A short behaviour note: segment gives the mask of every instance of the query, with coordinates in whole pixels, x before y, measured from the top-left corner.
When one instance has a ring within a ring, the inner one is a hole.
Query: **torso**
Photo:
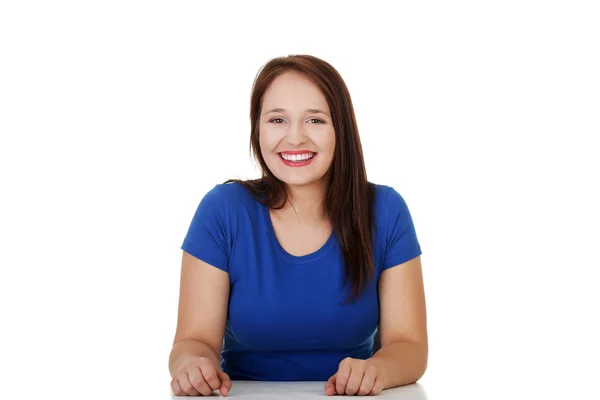
[[[236,229],[228,261],[228,269],[231,286],[226,327],[224,334],[221,368],[234,379],[247,380],[326,380],[337,370],[340,360],[345,358],[366,359],[372,355],[372,340],[378,324],[379,312],[376,279],[368,284],[360,301],[345,304],[351,289],[345,281],[345,265],[337,237],[332,231],[331,223],[324,218],[319,220],[306,218],[301,220],[291,209],[272,210],[250,197],[244,208],[223,218]]]
[[[387,225],[383,225],[374,238],[374,253],[376,272],[373,280],[366,287],[359,301],[346,303],[351,288],[346,279],[346,267],[337,234],[332,234],[332,224],[324,219],[300,222],[293,209],[271,210],[257,200],[240,185],[224,185],[218,188],[225,192],[218,198],[211,198],[218,213],[208,215],[202,222],[213,229],[209,237],[201,226],[195,225],[191,239],[198,238],[198,255],[223,261],[229,275],[230,291],[227,320],[221,357],[221,368],[235,380],[326,380],[338,369],[340,360],[345,358],[366,359],[372,355],[373,336],[379,322],[379,306],[377,283],[385,257],[387,238],[380,234],[386,232]],[[375,214],[383,220],[385,209],[384,188],[380,188],[378,198],[380,203]],[[218,221],[213,221],[212,216],[219,216]]]
[[[346,265],[337,235],[331,233],[331,224],[324,220],[300,223],[293,210],[272,213],[240,184],[222,184],[199,206],[182,248],[193,255],[226,271],[230,282],[230,293],[220,366],[233,380],[310,381],[325,381],[338,369],[340,360],[345,358],[364,359],[371,357],[373,340],[379,321],[378,279],[386,263],[389,242],[396,237],[386,235],[393,230],[396,218],[390,218],[402,211],[404,220],[399,222],[403,226],[410,222],[408,213],[399,199],[388,201],[390,190],[383,186],[378,186],[374,214],[377,225],[373,249],[376,272],[373,280],[368,283],[359,301],[345,304],[351,289],[346,278]],[[404,248],[403,258],[415,257],[418,243],[412,231],[399,237],[395,247],[397,252]],[[402,262],[396,254],[394,264]]]

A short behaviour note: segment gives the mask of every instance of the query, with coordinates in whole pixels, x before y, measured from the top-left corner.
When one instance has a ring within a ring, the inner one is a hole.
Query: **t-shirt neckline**
[[[269,211],[269,207],[261,203],[260,204],[260,208],[262,209],[268,230],[269,237],[277,251],[284,259],[292,263],[299,264],[303,264],[315,261],[324,256],[331,248],[334,244],[335,240],[335,232],[333,229],[328,239],[322,247],[315,251],[315,252],[300,256],[292,255],[284,249],[277,238]]]

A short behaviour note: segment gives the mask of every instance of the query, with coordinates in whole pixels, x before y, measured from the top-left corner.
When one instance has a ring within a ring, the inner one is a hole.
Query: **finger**
[[[384,385],[382,379],[381,380],[378,376],[375,380],[373,387],[370,393],[368,394],[375,395],[380,395],[383,390]]]
[[[185,395],[185,394],[180,385],[177,379],[172,379],[171,383],[171,387],[173,392],[175,396],[181,396]]]
[[[227,396],[229,392],[230,392],[232,387],[232,383],[230,378],[228,374],[223,371],[219,371],[218,374],[219,374],[219,378],[221,382],[220,390],[219,390],[221,395],[223,396]]]
[[[206,382],[199,368],[190,368],[188,374],[191,385],[196,389],[198,393],[204,396],[208,396],[208,395],[212,394],[212,389]]]
[[[190,382],[189,377],[187,373],[183,373],[178,376],[178,378],[179,384],[184,393],[184,394],[188,395],[195,396],[199,395],[199,393]]]
[[[378,372],[376,368],[372,367],[367,367],[364,373],[358,392],[359,395],[368,395],[372,391]]]
[[[350,377],[351,372],[351,368],[349,363],[345,363],[342,361],[338,370],[335,385],[337,395],[338,394],[346,394],[346,386]]]
[[[336,379],[337,373],[332,376],[329,379],[325,384],[324,387],[326,395],[329,396],[333,395],[337,392],[335,387],[336,383]]]
[[[203,365],[201,368],[201,372],[205,382],[207,383],[211,390],[215,390],[220,388],[221,384],[217,370],[210,365]]]
[[[360,387],[364,373],[364,370],[358,367],[355,363],[351,368],[350,376],[346,385],[345,394],[350,395],[355,395],[358,391]]]

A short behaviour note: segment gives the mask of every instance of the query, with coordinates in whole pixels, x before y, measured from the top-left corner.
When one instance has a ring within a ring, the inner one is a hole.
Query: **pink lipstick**
[[[314,159],[317,155],[317,153],[305,150],[299,150],[295,151],[286,151],[279,153],[279,157],[285,165],[292,167],[299,167],[309,165]]]

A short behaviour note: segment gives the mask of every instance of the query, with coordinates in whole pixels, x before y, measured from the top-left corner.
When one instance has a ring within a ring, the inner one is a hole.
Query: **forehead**
[[[325,108],[328,110],[327,102],[325,97],[317,86],[305,76],[297,72],[292,71],[288,71],[277,77],[271,84],[266,91],[263,98],[263,107],[267,108],[278,107],[289,109],[296,108]]]

